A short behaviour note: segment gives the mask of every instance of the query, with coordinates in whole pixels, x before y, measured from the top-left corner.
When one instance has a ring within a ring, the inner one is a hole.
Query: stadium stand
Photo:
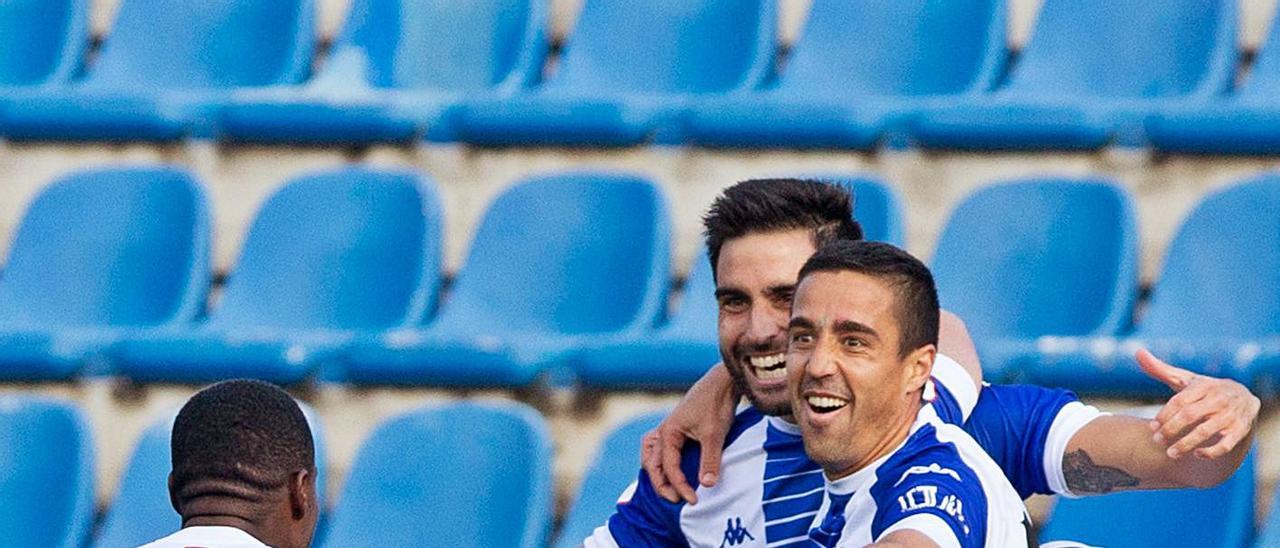
[[[746,147],[814,147],[873,148],[887,131],[902,131],[905,120],[922,105],[955,100],[955,96],[986,92],[1002,72],[1005,56],[1005,1],[949,2],[945,0],[815,0],[805,28],[778,75],[765,90],[749,89],[693,102],[683,124],[683,139],[689,144]]]
[[[53,85],[7,95],[0,118],[0,132],[9,139],[61,140],[175,140],[187,135],[192,127],[205,123],[210,109],[235,88],[297,83],[306,77],[314,50],[313,21],[314,6],[311,0],[206,0],[175,2],[171,0],[123,0],[112,31],[82,79],[66,85]]]
[[[171,438],[176,409],[145,430],[136,445],[121,478],[120,484],[93,543],[94,548],[126,548],[135,547],[169,535],[181,526],[180,518],[171,505],[168,489],[168,477],[172,469]],[[304,403],[299,402],[311,428],[316,454],[316,491],[322,513],[325,508],[326,455],[324,430],[313,410]]]
[[[418,409],[386,421],[375,430],[361,448],[333,513],[325,546],[409,546],[426,544],[442,546],[508,546],[530,548],[545,545],[551,524],[551,442],[542,419],[535,411],[517,403],[462,403]]]
[[[559,548],[576,548],[597,528],[606,523],[614,511],[620,494],[624,492],[629,484],[637,481],[637,474],[640,469],[639,448],[644,434],[657,426],[667,412],[657,412],[636,417],[615,428],[607,435],[585,474],[581,487],[555,544]]]
[[[202,325],[141,334],[123,340],[110,354],[117,373],[138,381],[205,382],[240,377],[252,377],[283,384],[302,382],[322,365],[335,362],[337,354],[357,336],[424,322],[434,309],[440,277],[441,207],[433,185],[425,184],[416,173],[348,168],[298,178],[281,189],[264,205],[246,239],[242,256],[226,287],[219,305]]]
[[[408,142],[426,131],[431,138],[448,135],[447,115],[451,106],[464,97],[506,96],[539,81],[548,45],[545,36],[547,17],[546,0],[508,0],[488,2],[462,2],[451,0],[358,0],[353,4],[344,29],[322,70],[305,86],[237,92],[216,117],[216,137],[239,141],[301,143]]]
[[[1268,37],[1258,53],[1246,80],[1227,97],[1208,97],[1203,101],[1162,108],[1148,119],[1146,129],[1151,144],[1161,151],[1222,154],[1256,154],[1280,152],[1280,104],[1275,97],[1280,88],[1280,29],[1273,24]]]
[[[0,284],[0,378],[19,381],[65,380],[80,374],[86,365],[100,366],[103,353],[120,339],[142,329],[160,329],[188,323],[202,313],[209,282],[209,220],[204,191],[185,171],[170,167],[121,167],[74,172],[48,186],[29,207],[14,238]]]
[[[77,407],[59,400],[34,396],[0,395],[0,478],[0,544],[7,546],[42,546],[72,548],[85,545],[93,523],[94,457],[89,426]]]
[[[1135,330],[1126,339],[1052,339],[1044,341],[1027,357],[1029,380],[1048,385],[1069,387],[1082,392],[1118,395],[1166,395],[1167,388],[1142,374],[1133,358],[1133,350],[1140,344],[1185,369],[1217,376],[1234,376],[1256,386],[1280,372],[1266,356],[1238,363],[1237,356],[1241,343],[1272,338],[1280,328],[1280,290],[1280,256],[1275,252],[1280,234],[1280,175],[1271,172],[1208,195],[1186,219],[1169,248],[1163,274],[1157,282],[1145,312]]]
[[[1236,57],[1237,2],[1233,0],[1169,0],[1155,3],[1144,0],[1045,0],[1031,38],[1012,67],[1006,82],[987,97],[924,110],[912,123],[912,139],[921,146],[969,149],[1098,149],[1112,142],[1135,147],[1144,143],[1143,120],[1157,107],[1183,101],[1200,101],[1227,90],[1234,76]]]
[[[982,355],[986,378],[995,382],[1011,372],[1005,356],[1010,345],[1017,347],[1044,334],[1115,335],[1127,326],[1137,294],[1137,237],[1129,194],[1111,181],[1102,178],[1080,179],[1042,178],[990,185],[967,197],[956,207],[939,240],[932,262],[941,305],[964,319]]]
[[[664,326],[634,335],[624,340],[611,339],[601,344],[588,344],[577,360],[577,377],[583,386],[610,389],[657,389],[687,388],[705,373],[710,365],[720,360],[716,330],[718,311],[714,295],[715,283],[705,251],[696,258],[685,285],[679,309]],[[870,177],[815,176],[819,179],[836,181],[849,187],[855,194],[855,216],[861,224],[868,239],[901,243],[901,207],[896,193],[880,180]]]
[[[552,366],[571,368],[575,354],[584,343],[643,334],[660,320],[666,298],[669,267],[669,222],[664,198],[656,185],[636,176],[580,173],[537,177],[508,189],[492,204],[474,238],[470,254],[436,320],[424,329],[403,329],[357,343],[347,355],[346,379],[354,383],[519,387],[529,385]]]
[[[1083,499],[1059,499],[1039,537],[1042,543],[1057,540],[1071,540],[1093,546],[1159,547],[1176,546],[1205,546],[1240,547],[1249,546],[1253,538],[1255,463],[1252,451],[1239,470],[1223,484],[1213,488],[1119,493]]]
[[[73,78],[82,67],[89,36],[87,27],[88,0],[12,0],[0,7],[0,82],[0,101],[8,92],[26,87],[64,83]]]
[[[681,110],[694,97],[757,87],[763,83],[774,63],[776,12],[775,0],[743,0],[729,3],[712,0],[657,0],[646,2],[587,2],[554,73],[536,90],[509,98],[478,98],[462,104],[455,116],[452,137],[463,142],[485,145],[521,145],[550,144],[623,146],[640,144],[652,138],[661,141],[675,141]]]

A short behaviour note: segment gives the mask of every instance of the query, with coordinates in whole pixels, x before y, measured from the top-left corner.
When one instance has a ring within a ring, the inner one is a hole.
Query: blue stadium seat
[[[559,548],[576,548],[597,528],[605,524],[615,510],[617,500],[628,486],[637,480],[640,467],[640,449],[643,435],[657,426],[668,413],[658,412],[636,417],[617,427],[605,438],[585,474],[577,498],[569,512],[555,545]]]
[[[215,133],[222,138],[247,141],[342,142],[411,141],[424,126],[431,133],[442,131],[448,108],[462,97],[483,95],[506,96],[539,80],[547,47],[544,30],[548,19],[547,0],[460,1],[456,0],[358,0],[353,4],[345,27],[323,69],[308,86],[239,92],[217,116]]]
[[[64,140],[176,140],[186,135],[191,127],[209,116],[209,108],[224,100],[235,88],[297,83],[303,79],[309,70],[314,44],[312,0],[122,0],[109,37],[82,80],[70,85],[47,87],[20,94],[9,94],[0,113],[0,132],[10,139]]]
[[[690,386],[720,359],[717,337],[718,308],[714,297],[715,283],[705,250],[695,259],[680,301],[680,308],[663,327],[636,335],[626,340],[609,340],[585,348],[577,363],[577,376],[582,385],[600,388],[684,388]],[[855,195],[855,216],[863,226],[866,238],[901,244],[901,212],[897,196],[887,185],[875,179],[863,177],[848,178],[819,176],[818,179],[838,181],[852,189]]]
[[[145,430],[138,441],[122,475],[115,496],[93,543],[94,548],[132,548],[166,536],[180,528],[182,521],[171,505],[168,489],[168,477],[172,469],[171,440],[173,421],[177,414],[176,410]],[[316,451],[316,474],[318,506],[324,513],[327,469],[323,426],[314,413],[306,404],[299,402],[310,424]]]
[[[1152,145],[1162,151],[1219,154],[1266,154],[1280,151],[1280,85],[1280,26],[1273,24],[1269,35],[1259,52],[1246,80],[1232,95],[1208,98],[1204,101],[1167,107],[1158,111],[1148,119],[1146,130]]]
[[[464,103],[453,117],[450,134],[436,138],[486,145],[556,144],[622,146],[639,144],[658,134],[674,132],[681,109],[691,97],[757,87],[766,79],[774,60],[776,15],[775,0],[742,0],[728,3],[716,0],[652,0],[644,2],[618,2],[587,0],[555,73],[536,91],[509,98],[481,98]]]
[[[94,504],[94,456],[89,426],[79,411],[69,403],[32,396],[0,396],[0,509],[0,546],[40,546],[74,548],[86,545],[93,522]]]
[[[89,0],[9,0],[0,5],[0,99],[13,88],[64,83],[76,76],[82,67],[89,36],[88,26]]]
[[[932,262],[942,306],[964,319],[982,355],[987,377],[996,382],[1009,371],[1006,345],[1022,346],[1042,335],[1114,335],[1128,326],[1137,290],[1137,235],[1130,197],[1123,189],[1107,180],[1042,178],[988,186],[969,196],[955,209],[940,238]]]
[[[434,323],[424,329],[395,330],[377,338],[360,341],[347,355],[347,380],[359,383],[465,386],[527,386],[554,365],[568,372],[579,349],[590,342],[643,334],[659,320],[665,303],[669,266],[669,228],[665,202],[657,186],[633,175],[582,174],[548,175],[519,184],[503,193],[490,207],[475,236],[468,261],[459,272],[449,298]]]
[[[135,167],[84,171],[67,175],[44,189],[29,207],[13,239],[4,273],[0,278],[0,380],[62,380],[76,375],[87,365],[101,365],[100,357],[115,341],[138,330],[164,328],[191,322],[202,313],[209,282],[209,221],[204,192],[186,172],[170,167]]]
[[[1054,339],[1040,342],[1032,358],[1037,360],[1030,379],[1041,384],[1066,386],[1083,392],[1131,395],[1167,395],[1169,389],[1143,375],[1132,356],[1138,346],[1148,346],[1157,356],[1179,366],[1215,376],[1232,376],[1251,383],[1265,382],[1280,374],[1269,355],[1241,362],[1237,359],[1240,343],[1266,339],[1280,333],[1280,231],[1280,174],[1270,173],[1208,195],[1186,219],[1168,249],[1163,272],[1136,330],[1126,339]]]
[[[529,407],[509,402],[461,403],[412,411],[384,422],[370,436],[357,455],[335,509],[324,546],[504,546],[530,548],[545,546],[551,523],[552,490],[551,473],[552,458],[551,441],[542,418]]]
[[[265,204],[247,236],[240,262],[230,277],[219,305],[199,327],[146,333],[121,342],[111,355],[118,373],[139,381],[202,382],[239,377],[252,377],[283,384],[300,382],[329,362],[356,336],[423,322],[434,308],[440,272],[441,208],[434,190],[413,173],[349,168],[302,177],[282,188]]]
[[[958,2],[943,0],[818,0],[812,5],[805,28],[777,79],[765,90],[751,90],[695,102],[683,124],[685,142],[702,145],[742,147],[843,147],[865,149],[876,146],[886,131],[901,130],[906,117],[922,106],[987,91],[1002,71],[1005,55],[1005,0]]]
[[[1069,540],[1096,546],[1152,547],[1189,546],[1241,547],[1250,546],[1253,536],[1255,477],[1253,451],[1237,472],[1223,484],[1213,488],[1119,493],[1081,499],[1059,499],[1046,525],[1040,533],[1040,541]]]
[[[926,147],[982,149],[1096,149],[1113,142],[1128,146],[1145,144],[1142,120],[1156,108],[1181,101],[1195,102],[1227,90],[1233,78],[1236,58],[1236,0],[1045,0],[1032,35],[1003,86],[989,96],[925,110],[912,124],[912,139]]]

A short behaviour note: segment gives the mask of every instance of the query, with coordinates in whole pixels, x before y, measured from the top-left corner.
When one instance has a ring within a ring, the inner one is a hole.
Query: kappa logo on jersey
[[[927,474],[931,473],[948,475],[957,481],[963,481],[959,475],[955,471],[942,467],[936,463],[932,463],[927,466],[913,466],[906,470],[900,478],[894,485],[894,487],[898,486],[910,476],[920,474]]]
[[[741,517],[728,519],[723,541],[719,548],[724,548],[743,544],[748,540],[755,541],[754,537],[742,526]]]
[[[938,487],[933,485],[921,485],[911,489],[897,499],[903,513],[924,509],[936,509],[941,510],[959,521],[966,535],[970,532],[963,513],[963,503],[956,496],[949,494],[939,499],[938,494]]]

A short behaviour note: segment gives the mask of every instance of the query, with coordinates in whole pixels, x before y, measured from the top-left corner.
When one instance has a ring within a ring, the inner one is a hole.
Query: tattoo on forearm
[[[1095,464],[1087,452],[1081,449],[1065,455],[1063,459],[1063,472],[1068,488],[1073,492],[1079,494],[1089,493],[1104,494],[1122,487],[1133,487],[1139,485],[1139,479],[1119,468]]]

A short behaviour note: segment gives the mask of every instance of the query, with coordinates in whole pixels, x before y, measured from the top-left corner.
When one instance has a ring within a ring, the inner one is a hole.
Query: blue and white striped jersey
[[[806,457],[798,427],[776,417],[766,417],[749,405],[740,411],[726,439],[719,484],[711,488],[697,486],[698,504],[669,503],[656,494],[643,471],[620,499],[616,513],[585,542],[586,546],[706,546],[713,547],[809,545],[808,530],[824,499],[824,479],[820,468]],[[939,354],[926,395],[942,423],[959,424],[993,457],[1020,495],[1066,493],[1060,464],[1067,443],[1079,428],[1100,414],[1096,409],[1081,404],[1071,392],[1028,386],[984,386],[980,393],[961,365]],[[682,468],[687,477],[695,479],[701,450],[693,443],[682,452]]]
[[[920,411],[910,434],[897,449],[868,466],[848,476],[826,482],[826,497],[808,532],[809,545],[829,548],[866,546],[897,530],[909,529],[928,537],[940,547],[993,548],[1028,546],[1028,533],[1023,502],[1000,469],[973,439],[959,427],[941,422],[931,406],[926,404]]]

